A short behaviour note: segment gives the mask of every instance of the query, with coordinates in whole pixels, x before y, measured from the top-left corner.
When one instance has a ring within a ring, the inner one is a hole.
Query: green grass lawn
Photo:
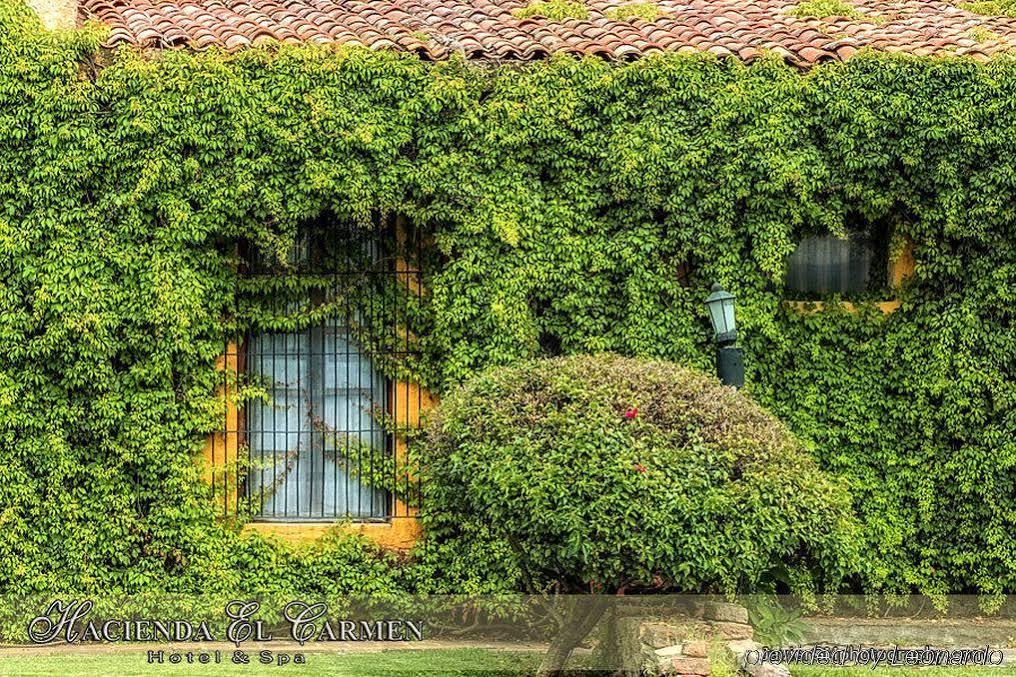
[[[391,674],[408,675],[418,674],[465,675],[513,675],[531,672],[538,666],[541,656],[535,653],[473,649],[395,650],[369,653],[305,653],[306,664],[262,665],[257,651],[246,652],[251,659],[250,664],[232,664],[230,653],[223,653],[221,664],[147,664],[145,650],[134,653],[40,656],[6,656],[0,648],[0,675],[23,677],[48,676],[70,677],[80,675],[97,676],[137,677],[153,675],[262,675],[365,676]]]

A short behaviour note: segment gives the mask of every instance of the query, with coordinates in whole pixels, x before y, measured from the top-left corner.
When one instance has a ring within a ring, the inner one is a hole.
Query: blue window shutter
[[[248,437],[252,462],[249,497],[262,506],[257,516],[266,519],[291,519],[382,518],[386,516],[387,492],[365,486],[358,477],[371,471],[371,456],[362,449],[385,451],[386,434],[371,412],[374,407],[384,407],[386,391],[384,378],[348,334],[347,328],[336,323],[316,326],[299,333],[266,333],[252,336],[248,349],[249,371],[268,388],[270,402],[249,402]]]

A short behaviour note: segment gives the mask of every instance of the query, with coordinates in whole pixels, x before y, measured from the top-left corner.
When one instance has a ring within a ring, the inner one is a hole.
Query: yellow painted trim
[[[421,522],[415,517],[393,518],[389,522],[367,523],[351,523],[345,522],[323,523],[295,523],[251,522],[244,525],[244,530],[276,538],[291,546],[299,546],[312,543],[322,537],[331,530],[336,529],[343,533],[356,534],[364,536],[383,548],[398,550],[409,550],[422,536]]]
[[[217,359],[216,370],[223,374],[223,379],[217,394],[223,405],[223,428],[213,433],[207,438],[201,455],[198,460],[202,465],[204,481],[215,488],[217,495],[216,500],[225,502],[226,507],[235,508],[237,492],[236,473],[240,432],[239,428],[240,418],[231,386],[235,386],[235,376],[238,372],[238,343],[231,341],[227,343],[226,352]]]
[[[916,264],[914,256],[914,251],[913,242],[908,239],[897,257],[889,263],[889,276],[891,285],[895,288],[900,287],[906,279],[910,277],[914,273]]]
[[[827,303],[822,302],[804,301],[786,301],[785,303],[790,307],[799,312],[811,313],[812,312],[820,312],[826,309]],[[877,306],[883,313],[888,314],[895,312],[900,306],[900,302],[897,300],[878,302]],[[856,304],[846,301],[835,304],[849,312],[857,312],[858,308]]]

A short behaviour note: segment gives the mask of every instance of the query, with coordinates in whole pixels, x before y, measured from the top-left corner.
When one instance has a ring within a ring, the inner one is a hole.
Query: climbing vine
[[[316,46],[253,49],[235,53],[101,51],[98,30],[44,35],[26,9],[6,1],[0,7],[0,492],[0,589],[17,593],[83,590],[305,588],[324,585],[320,567],[347,567],[328,581],[329,591],[402,583],[370,573],[390,560],[345,541],[294,555],[217,518],[193,459],[221,420],[215,364],[227,336],[272,319],[259,312],[235,265],[238,244],[283,251],[301,226],[327,214],[336,223],[366,226],[397,213],[423,231],[433,263],[425,268],[426,298],[409,312],[422,357],[413,376],[438,393],[486,366],[539,355],[610,351],[711,368],[712,351],[701,301],[716,279],[736,293],[750,392],[806,439],[820,464],[850,488],[863,529],[865,563],[850,582],[859,590],[998,593],[1016,588],[1016,415],[1014,307],[1016,293],[1016,63],[869,54],[801,73],[770,57],[749,65],[707,56],[660,55],[625,64],[561,57],[519,66],[422,61],[413,55]],[[785,260],[804,233],[842,232],[847,221],[887,230],[896,247],[912,242],[917,269],[900,291],[900,310],[800,312],[785,305]]]

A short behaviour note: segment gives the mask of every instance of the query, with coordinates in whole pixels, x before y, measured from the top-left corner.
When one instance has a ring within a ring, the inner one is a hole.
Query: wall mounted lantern
[[[711,287],[711,292],[705,300],[714,334],[714,341],[718,347],[717,370],[722,384],[739,388],[744,385],[744,367],[742,350],[734,345],[737,337],[735,318],[735,296],[725,290],[718,282]]]

